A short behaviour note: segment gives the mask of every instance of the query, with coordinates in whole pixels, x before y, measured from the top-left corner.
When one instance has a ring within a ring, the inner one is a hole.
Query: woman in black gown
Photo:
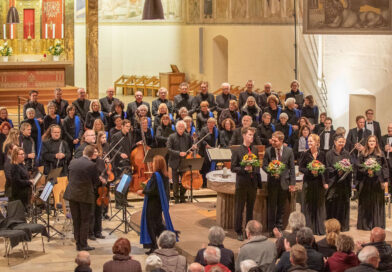
[[[344,149],[345,143],[345,139],[343,135],[337,135],[334,140],[334,148],[328,151],[326,155],[326,176],[328,185],[328,189],[326,195],[326,209],[327,219],[335,218],[340,222],[342,231],[349,231],[350,203],[351,185],[352,173],[349,173],[344,179],[340,180],[343,177],[344,173],[335,169],[334,165],[338,162],[344,159],[350,160],[349,152]]]
[[[325,180],[324,174],[317,174],[317,172],[310,171],[307,167],[308,164],[314,160],[318,160],[325,165],[325,155],[323,151],[319,150],[320,139],[318,135],[314,134],[311,134],[308,139],[308,143],[309,149],[305,152],[302,155],[299,162],[299,171],[304,174],[303,181],[303,197],[302,212],[304,213],[306,220],[306,226],[310,227],[315,235],[325,235],[325,229],[324,222],[326,218],[325,203],[325,190],[329,187]]]
[[[387,162],[380,149],[378,142],[377,137],[373,135],[368,137],[363,151],[359,154],[358,161],[356,168],[356,178],[357,176],[356,184],[358,192],[358,210],[357,229],[366,230],[370,230],[376,227],[386,228],[385,219],[385,204],[384,191],[388,184],[389,175]],[[381,170],[376,172],[368,170],[361,166],[370,158],[374,158],[381,166]]]
[[[26,210],[30,201],[32,192],[31,188],[32,182],[30,179],[28,171],[24,164],[25,153],[23,149],[19,147],[15,147],[12,152],[11,159],[12,166],[11,167],[11,173],[12,181],[11,179],[12,200],[21,200]]]
[[[145,196],[142,219],[147,219],[144,221],[146,229],[142,226],[141,241],[145,248],[150,248],[150,253],[151,253],[158,248],[157,243],[157,239],[161,233],[171,225],[165,215],[165,222],[166,226],[164,225],[162,216],[163,208],[168,208],[169,196],[170,196],[169,185],[169,180],[167,176],[167,169],[165,160],[162,156],[158,155],[153,158],[153,171],[154,173],[144,189],[138,191],[138,194],[144,194]],[[149,243],[147,243],[148,237],[146,240],[146,233],[143,233],[143,230],[147,230],[147,235],[150,239]],[[162,203],[166,203],[165,207],[162,207]],[[157,176],[157,173],[161,178],[160,180]],[[164,192],[160,191],[164,188]]]

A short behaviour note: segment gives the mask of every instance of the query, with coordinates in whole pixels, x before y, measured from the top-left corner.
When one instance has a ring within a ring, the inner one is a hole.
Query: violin
[[[119,152],[119,150],[117,150],[117,151],[111,160],[107,162],[106,161],[107,154],[103,159],[105,162],[105,170],[101,172],[101,177],[104,177],[107,181],[108,182],[112,182],[115,180],[115,176],[112,170],[112,165],[111,163]],[[108,205],[110,200],[109,197],[109,193],[108,188],[107,186],[103,184],[98,189],[98,195],[99,195],[96,201],[96,205],[100,206],[104,205],[106,208]]]

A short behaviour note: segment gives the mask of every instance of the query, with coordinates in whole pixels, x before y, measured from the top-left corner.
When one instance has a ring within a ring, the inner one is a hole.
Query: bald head
[[[386,235],[385,230],[379,227],[376,227],[371,230],[371,236],[370,238],[371,242],[381,242],[385,241]]]
[[[197,262],[190,264],[188,267],[188,272],[204,272],[204,267],[199,263],[195,263]]]
[[[80,253],[79,251],[75,260],[75,263],[78,265],[87,265],[89,266],[91,262],[90,261],[90,254],[86,251],[80,251]]]

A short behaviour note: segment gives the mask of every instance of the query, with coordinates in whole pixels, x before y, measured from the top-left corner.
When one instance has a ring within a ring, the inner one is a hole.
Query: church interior
[[[312,96],[319,111],[332,119],[334,128],[343,127],[348,132],[357,125],[357,116],[364,115],[367,109],[372,109],[381,129],[381,135],[392,136],[391,78],[392,66],[392,0],[136,0],[0,0],[0,108],[5,107],[15,128],[23,123],[23,105],[29,101],[31,89],[39,92],[38,101],[47,109],[56,88],[62,89],[62,98],[71,102],[77,99],[80,88],[85,90],[89,100],[106,98],[108,89],[113,88],[115,97],[122,101],[124,105],[134,102],[137,93],[142,93],[143,101],[149,104],[158,99],[160,87],[166,88],[168,101],[181,94],[181,83],[187,82],[190,95],[196,97],[200,92],[202,84],[207,82],[208,93],[216,97],[222,94],[222,83],[229,83],[232,95],[238,96],[246,91],[248,82],[253,81],[253,91],[258,95],[262,95],[267,82],[283,103],[295,79],[304,96]],[[58,178],[48,202],[50,217],[42,209],[42,219],[37,223],[53,225],[56,230],[48,227],[51,238],[33,235],[30,240],[11,248],[10,241],[1,236],[3,215],[8,206],[4,191],[6,179],[4,170],[0,170],[0,271],[73,271],[77,265],[72,220],[63,195],[68,182],[67,177]],[[225,229],[225,247],[233,250],[236,259],[244,242],[238,241],[234,227],[235,180],[230,184],[214,182],[214,178],[221,177],[225,170],[216,170],[218,174],[209,173],[207,186],[186,194],[187,203],[175,204],[172,197],[169,206],[173,227],[181,233],[175,247],[186,259],[188,265],[194,262],[198,249],[208,246],[209,228],[216,225]],[[102,221],[102,232],[105,238],[88,242],[96,249],[89,251],[92,271],[103,271],[104,263],[112,259],[112,247],[118,238],[127,238],[131,243],[131,258],[140,262],[143,271],[157,271],[145,269],[147,256],[140,241],[141,221],[144,202],[143,196],[135,192],[126,193],[130,207],[124,212],[114,206],[114,185],[110,192],[109,218]],[[358,199],[353,197],[349,203],[349,231],[343,233],[352,236],[355,242],[368,242],[371,231],[357,229]],[[252,217],[267,225],[267,189],[259,189]],[[297,193],[291,193],[288,211],[301,211],[302,176],[296,165]],[[387,244],[392,243],[391,194],[385,190],[385,228]],[[46,177],[42,176],[38,182],[45,187]],[[286,227],[289,213],[283,217]],[[325,235],[315,235],[316,242]],[[388,151],[384,157],[391,163]],[[197,112],[191,116],[196,123]]]

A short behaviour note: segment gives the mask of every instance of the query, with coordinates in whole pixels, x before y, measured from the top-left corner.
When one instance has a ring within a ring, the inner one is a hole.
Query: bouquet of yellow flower
[[[59,56],[63,53],[64,49],[61,44],[61,41],[57,40],[56,40],[54,44],[54,46],[50,46],[48,50],[49,53],[54,56]]]
[[[282,172],[286,169],[286,165],[280,161],[278,160],[273,160],[268,164],[267,171],[269,173],[273,176],[277,177],[277,176],[281,175]]]
[[[3,46],[0,46],[0,52],[1,56],[11,56],[13,52],[12,48],[9,46],[7,42],[5,42]]]
[[[257,156],[256,155],[252,153],[245,154],[241,162],[240,163],[241,166],[245,166],[259,167],[260,165],[260,163]],[[251,172],[252,170],[248,171]]]
[[[325,165],[321,163],[321,162],[317,160],[314,160],[309,163],[308,162],[307,168],[312,172],[314,176],[317,176],[324,173],[325,169]],[[313,173],[316,172],[318,173]]]

